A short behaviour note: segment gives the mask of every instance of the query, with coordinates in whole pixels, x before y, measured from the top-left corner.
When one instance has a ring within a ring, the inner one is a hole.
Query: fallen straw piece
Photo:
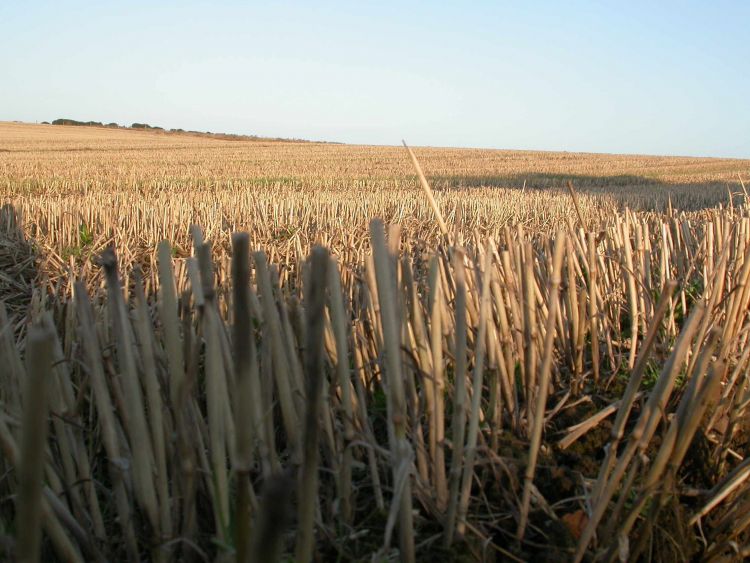
[[[591,430],[608,417],[616,412],[622,403],[622,400],[618,400],[598,412],[587,419],[566,429],[566,435],[556,444],[563,450],[567,448],[584,435]],[[635,401],[641,398],[643,392],[637,392],[633,399]]]

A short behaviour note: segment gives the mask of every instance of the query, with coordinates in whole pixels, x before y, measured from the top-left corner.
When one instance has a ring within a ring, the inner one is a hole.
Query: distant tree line
[[[212,138],[224,140],[246,140],[269,141],[302,142],[310,142],[303,139],[294,139],[263,137],[255,135],[245,135],[205,132],[190,130],[186,130],[179,128],[166,130],[158,126],[154,126],[144,123],[134,123],[129,126],[122,126],[114,122],[105,124],[97,121],[82,121],[66,118],[60,118],[52,121],[51,125],[80,126],[99,127],[156,131],[173,134],[185,134]],[[47,122],[41,122],[44,124],[50,124]]]
[[[159,130],[165,130],[161,127],[157,126],[152,126],[148,124],[142,123],[133,123],[129,128],[136,129]]]
[[[114,122],[111,122],[106,124],[96,121],[81,121],[65,118],[60,118],[51,122],[52,125],[81,126],[86,126],[103,127],[128,129],[126,128],[136,129],[165,130],[161,127],[153,126],[143,123],[133,123],[130,127],[120,125]]]

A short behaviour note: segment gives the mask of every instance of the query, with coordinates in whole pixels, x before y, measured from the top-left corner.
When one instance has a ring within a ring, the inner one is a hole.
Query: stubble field
[[[741,179],[750,176],[748,160],[423,148],[414,151],[433,192],[424,191],[405,148],[224,140],[136,131],[0,123],[0,450],[0,531],[7,554],[74,560],[429,560],[616,560],[621,557],[680,561],[750,557],[750,464],[748,460],[750,215]]]

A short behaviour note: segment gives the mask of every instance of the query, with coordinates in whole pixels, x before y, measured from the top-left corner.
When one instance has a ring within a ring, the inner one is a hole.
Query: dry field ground
[[[0,123],[0,552],[20,560],[412,561],[417,560],[740,560],[750,556],[750,376],[750,205],[739,179],[750,177],[749,160],[424,148],[414,150],[434,193],[435,211],[404,148],[305,143],[231,141],[124,130]]]
[[[419,189],[414,170],[403,148],[320,144],[242,142],[109,129],[0,123],[0,195],[26,217],[25,228],[45,250],[51,274],[74,255],[97,253],[113,242],[138,259],[166,238],[184,253],[190,249],[189,225],[201,225],[210,241],[227,248],[231,232],[249,232],[252,246],[262,247],[286,263],[292,240],[299,240],[304,251],[319,238],[336,251],[365,241],[369,222],[374,216],[401,225],[404,232],[427,243],[436,243],[439,232],[431,208]],[[531,232],[550,232],[575,215],[565,185],[571,179],[579,194],[583,218],[592,229],[619,209],[666,211],[671,199],[679,210],[691,211],[728,204],[730,190],[740,202],[737,174],[748,170],[748,161],[719,159],[460,149],[417,149],[417,153],[447,222],[461,231],[497,237],[507,225],[521,225]]]

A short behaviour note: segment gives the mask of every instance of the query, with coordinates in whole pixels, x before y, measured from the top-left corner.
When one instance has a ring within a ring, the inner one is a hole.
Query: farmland
[[[750,556],[748,409],[750,402],[750,205],[739,179],[750,176],[748,160],[463,149],[414,148],[432,192],[423,187],[405,148],[228,140],[137,131],[0,123],[0,353],[0,531],[12,553],[70,560],[428,560],[615,560],[619,557],[679,561]]]

